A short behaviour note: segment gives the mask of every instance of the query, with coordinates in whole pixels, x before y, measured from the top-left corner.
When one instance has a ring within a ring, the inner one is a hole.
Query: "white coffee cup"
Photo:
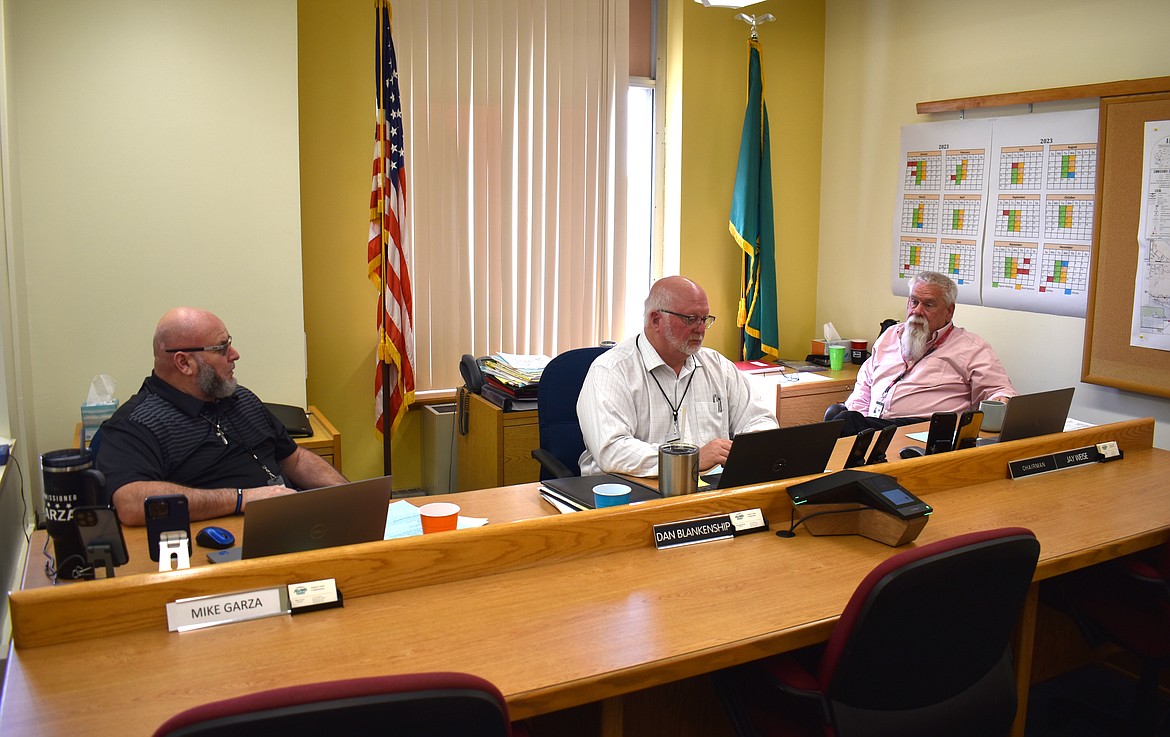
[[[991,400],[985,400],[980,403],[979,408],[983,413],[983,417],[981,430],[996,433],[1000,432],[1002,425],[1007,404],[1003,401]]]

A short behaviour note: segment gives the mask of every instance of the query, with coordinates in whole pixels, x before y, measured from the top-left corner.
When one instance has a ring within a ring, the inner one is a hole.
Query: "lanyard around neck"
[[[953,331],[953,323],[951,323],[946,332],[941,335],[924,353],[924,354],[912,363],[906,363],[904,359],[905,369],[886,387],[877,403],[884,410],[887,400],[892,389],[902,380],[908,375],[911,370],[915,367],[948,339]]]
[[[656,384],[669,407],[672,413],[673,428],[677,431],[681,429],[678,426],[678,417],[682,406],[688,393],[698,368],[698,362],[695,358],[695,365],[689,378],[682,396],[679,400],[677,405],[673,404],[661,384],[651,371],[647,371]],[[636,337],[636,347],[640,350],[640,335]]]

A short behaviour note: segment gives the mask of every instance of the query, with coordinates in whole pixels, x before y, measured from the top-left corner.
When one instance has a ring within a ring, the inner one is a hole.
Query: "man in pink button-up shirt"
[[[906,321],[887,330],[876,341],[871,356],[860,369],[855,389],[845,403],[849,411],[837,416],[846,420],[845,434],[854,434],[867,427],[881,428],[890,424],[908,424],[928,419],[933,412],[960,412],[977,407],[982,400],[1005,400],[1017,394],[1002,364],[989,344],[978,336],[952,323],[958,289],[953,281],[941,273],[929,271],[920,274],[911,282]]]

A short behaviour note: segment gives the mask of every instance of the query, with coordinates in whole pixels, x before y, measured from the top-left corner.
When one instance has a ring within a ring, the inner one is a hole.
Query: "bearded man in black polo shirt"
[[[282,425],[250,390],[238,385],[233,370],[239,355],[223,322],[211,312],[183,307],[170,310],[158,323],[153,341],[154,369],[137,394],[102,425],[97,464],[106,477],[111,500],[123,524],[144,525],[144,499],[160,494],[186,495],[192,521],[243,513],[249,501],[291,493],[297,488],[313,488],[346,482],[345,478],[324,459],[296,445]]]

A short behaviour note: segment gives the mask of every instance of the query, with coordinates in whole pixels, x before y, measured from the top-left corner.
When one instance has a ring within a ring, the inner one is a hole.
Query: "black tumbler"
[[[71,580],[94,578],[72,514],[77,507],[103,503],[104,476],[94,468],[92,455],[89,450],[65,449],[47,452],[41,455],[46,527],[53,544],[57,578]]]

